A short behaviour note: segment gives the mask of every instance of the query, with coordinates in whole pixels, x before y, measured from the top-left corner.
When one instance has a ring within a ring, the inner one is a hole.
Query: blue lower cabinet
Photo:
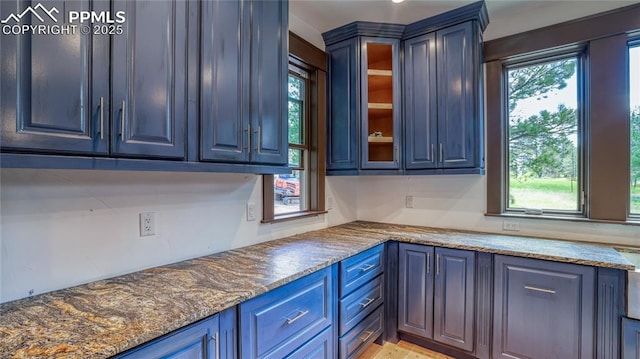
[[[640,321],[627,318],[623,318],[622,324],[623,328],[623,350],[622,359],[640,359]]]
[[[385,285],[386,285],[384,272],[386,259],[384,245],[379,245],[370,249],[346,259],[339,263],[340,273],[339,324],[337,329],[339,337],[339,358],[355,358],[360,353],[371,343],[378,339],[384,332],[384,315]]]
[[[115,357],[119,359],[181,359],[185,358],[194,359],[232,359],[236,357],[236,337],[235,325],[236,309],[233,307],[223,312],[149,342]]]
[[[343,335],[356,325],[369,314],[382,304],[384,300],[384,276],[380,275],[364,285],[346,297],[339,301],[340,319],[339,335]]]
[[[593,267],[514,257],[495,255],[494,283],[493,358],[497,359],[532,358],[548,358],[579,359],[594,358],[595,304],[594,300],[595,272]]]
[[[305,346],[312,339],[332,325],[335,307],[335,296],[334,281],[336,266],[326,268],[250,300],[239,305],[240,315],[240,330],[241,336],[240,349],[242,358],[284,358]]]
[[[340,358],[346,359],[357,358],[366,348],[370,344],[376,340],[384,331],[384,314],[383,307],[379,307],[369,316],[362,321],[355,327],[345,335],[340,338],[339,343],[339,350]]]

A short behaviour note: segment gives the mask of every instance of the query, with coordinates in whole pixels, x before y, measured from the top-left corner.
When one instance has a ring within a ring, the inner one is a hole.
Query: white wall
[[[138,270],[222,251],[355,220],[357,211],[356,183],[345,178],[331,178],[327,180],[327,195],[334,198],[333,208],[329,214],[307,219],[275,224],[261,224],[257,221],[247,222],[245,213],[246,203],[256,203],[261,218],[261,176],[235,174],[179,173],[3,169],[0,174],[0,303],[28,296],[30,291],[37,294]],[[139,237],[138,214],[147,211],[156,212],[157,234],[151,237]]]
[[[364,176],[358,178],[358,218],[364,220],[417,225],[519,235],[535,236],[601,243],[640,246],[640,227],[636,226],[533,219],[508,219],[485,216],[486,204],[486,176],[474,175],[444,175],[442,176],[412,176],[402,177],[380,176]],[[508,232],[502,230],[504,220],[519,223],[520,232]],[[407,195],[413,196],[413,208],[406,208],[405,199]]]

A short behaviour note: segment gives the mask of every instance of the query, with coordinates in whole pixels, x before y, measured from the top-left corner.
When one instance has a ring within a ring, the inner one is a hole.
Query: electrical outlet
[[[333,209],[334,200],[333,196],[328,196],[327,199],[327,208],[325,209],[329,210]]]
[[[151,236],[156,234],[156,229],[155,212],[144,212],[140,214],[140,236]]]
[[[515,222],[504,221],[503,224],[503,230],[508,231],[520,231],[519,223]]]
[[[414,200],[413,196],[407,195],[405,199],[405,204],[406,208],[414,208],[414,205],[413,200]]]
[[[246,211],[247,221],[255,221],[256,219],[256,207],[255,203],[247,203]]]

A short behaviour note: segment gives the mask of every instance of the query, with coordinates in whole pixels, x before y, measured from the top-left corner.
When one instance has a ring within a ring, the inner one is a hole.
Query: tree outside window
[[[581,197],[583,188],[581,172],[582,165],[581,146],[581,129],[578,102],[578,58],[572,57],[545,62],[507,67],[508,90],[508,180],[508,195],[506,207],[511,210],[542,210],[546,212],[580,212],[582,208]]]

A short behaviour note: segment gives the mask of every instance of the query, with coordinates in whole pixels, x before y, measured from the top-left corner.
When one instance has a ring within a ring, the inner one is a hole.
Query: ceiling
[[[397,5],[390,0],[290,0],[290,30],[304,38],[320,48],[324,49],[321,33],[354,21],[367,21],[406,24],[439,14],[475,2],[467,0],[407,0]],[[490,23],[484,34],[485,41],[590,15],[633,4],[640,3],[640,1],[616,0],[563,0],[559,1],[545,0],[486,0]]]

